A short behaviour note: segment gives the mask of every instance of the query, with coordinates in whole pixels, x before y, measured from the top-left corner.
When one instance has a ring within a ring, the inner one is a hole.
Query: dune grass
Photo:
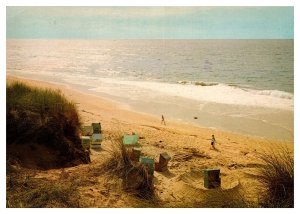
[[[270,149],[259,154],[259,159],[264,163],[259,169],[258,175],[258,179],[262,185],[264,190],[262,195],[260,199],[260,202],[263,207],[277,207],[290,208],[294,207],[294,158],[292,153],[285,147],[282,147],[274,149]]]
[[[27,135],[23,132],[28,130],[28,124],[36,128],[40,128],[46,125],[51,125],[51,128],[61,128],[67,137],[75,137],[80,126],[80,122],[76,107],[73,103],[68,101],[61,92],[48,89],[33,88],[19,82],[16,82],[7,86],[7,104],[6,104],[8,116],[7,124],[8,128],[8,135],[12,130],[15,135],[9,135],[8,143],[13,143],[19,140],[14,138],[17,134]]]
[[[71,183],[65,184],[49,184],[45,183],[45,184],[42,188],[29,189],[25,192],[17,193],[12,197],[6,201],[7,208],[48,208],[54,207],[67,208],[74,208],[79,207],[79,199],[77,196],[77,191],[75,186]]]
[[[67,100],[67,99],[59,90],[54,90],[30,87],[20,82],[14,82],[6,86],[7,100],[6,98],[7,140],[7,145],[18,144],[27,144],[29,143],[37,145],[42,144],[50,148],[57,150],[65,160],[63,161],[66,163],[71,162],[76,159],[80,162],[89,162],[89,156],[85,154],[80,142],[79,133],[81,122],[75,104]]]
[[[135,163],[130,159],[131,155],[131,150],[127,148],[124,145],[121,138],[117,138],[116,140],[112,140],[112,144],[111,149],[107,151],[109,156],[105,162],[102,166],[102,171],[107,173],[113,177],[120,178],[122,179],[122,184],[125,191],[134,195],[142,199],[148,200],[155,201],[156,198],[154,190],[153,177],[148,171],[145,166],[139,163]]]
[[[25,169],[26,168],[17,168],[10,171],[6,178],[6,187],[7,191],[6,198],[6,208],[42,208],[59,207],[63,208],[74,207],[79,207],[80,198],[78,192],[78,187],[82,182],[78,181],[73,178],[66,179],[62,178],[49,182],[49,180],[44,178],[35,178],[35,176],[38,171]]]

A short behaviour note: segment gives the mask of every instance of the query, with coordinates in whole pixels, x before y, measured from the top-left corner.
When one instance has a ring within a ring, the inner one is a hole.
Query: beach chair
[[[102,134],[93,134],[91,138],[91,149],[99,150],[101,147],[101,143],[103,139],[102,136]]]
[[[81,139],[81,143],[83,147],[85,150],[89,150],[90,148],[91,140],[90,136],[81,136],[80,139]]]
[[[131,135],[127,135],[127,134],[123,136],[123,144],[126,146],[133,146],[137,144],[139,139],[139,135],[137,134]]]
[[[96,133],[92,134],[92,141],[95,142],[100,142],[104,139],[103,138],[102,134],[94,134]]]
[[[214,188],[220,187],[221,186],[220,169],[206,169],[202,172],[204,172],[204,187],[209,189]]]
[[[168,169],[168,163],[171,159],[171,157],[165,152],[163,153],[161,153],[159,158],[159,162],[157,163],[155,163],[155,170],[161,172],[167,171]]]
[[[134,147],[133,149],[132,147],[131,156],[131,160],[135,162],[138,162],[140,158],[141,152],[141,148]]]
[[[101,134],[102,132],[101,127],[101,123],[92,123],[93,133],[94,134]]]
[[[140,159],[140,163],[144,165],[147,169],[149,173],[149,174],[153,175],[154,173],[154,158],[147,157],[145,156],[141,156]]]

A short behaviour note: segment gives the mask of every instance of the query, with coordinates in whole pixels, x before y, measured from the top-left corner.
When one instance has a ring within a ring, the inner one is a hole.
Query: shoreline
[[[98,114],[97,117],[107,122],[107,123],[111,123],[111,120],[122,121],[126,123],[130,123],[138,125],[155,126],[161,126],[160,121],[160,117],[144,112],[138,111],[126,104],[108,98],[93,94],[89,94],[81,91],[66,84],[62,84],[32,79],[20,77],[12,75],[6,75],[6,81],[9,82],[16,80],[19,81],[24,82],[32,86],[40,87],[45,88],[59,89],[65,94],[67,98],[71,99],[74,103],[79,103],[78,108],[79,112],[83,119],[83,123],[87,124],[89,120],[93,120],[90,118],[85,118],[85,114],[95,115],[96,109],[100,109],[101,114]],[[206,133],[220,133],[220,135],[235,136],[253,140],[258,141],[274,142],[293,143],[293,140],[278,140],[263,138],[264,137],[250,135],[237,133],[230,131],[218,129],[219,128],[206,127],[193,123],[189,122],[181,121],[166,118],[167,125],[166,128],[179,129],[186,131],[190,129],[193,132],[203,131]],[[83,100],[85,102],[79,102]],[[110,115],[108,114],[113,113]]]
[[[209,103],[205,104],[207,110],[195,111],[195,107],[198,103],[186,99],[182,99],[182,102],[175,102],[172,97],[166,98],[170,104],[173,103],[175,107],[171,108],[163,102],[163,98],[160,100],[129,100],[125,98],[115,97],[108,94],[95,92],[86,88],[76,89],[81,86],[64,83],[35,79],[7,74],[7,77],[30,81],[35,81],[43,86],[42,82],[52,87],[56,86],[62,90],[66,89],[70,90],[104,100],[105,102],[112,103],[122,109],[151,117],[153,120],[160,121],[161,115],[162,113],[167,120],[177,123],[187,125],[214,130],[261,139],[292,142],[294,141],[293,123],[291,127],[287,128],[291,122],[290,121],[293,117],[293,112],[269,109],[258,108],[255,110],[257,115],[251,116],[253,111],[252,107],[238,106],[231,106],[220,104]],[[249,114],[250,116],[238,116],[242,113]],[[227,114],[237,113],[237,116],[231,116]],[[193,119],[197,115],[197,120]]]

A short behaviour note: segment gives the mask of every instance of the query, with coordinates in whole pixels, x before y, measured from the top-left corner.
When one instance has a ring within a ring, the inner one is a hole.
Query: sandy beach
[[[167,152],[172,158],[169,164],[169,172],[154,172],[155,179],[154,184],[156,193],[163,203],[162,207],[202,206],[196,202],[201,200],[201,195],[207,191],[203,186],[203,177],[201,170],[205,168],[217,168],[221,169],[222,188],[230,193],[241,189],[247,200],[257,204],[259,193],[259,184],[254,175],[260,163],[257,157],[257,153],[274,148],[287,147],[293,152],[294,142],[276,141],[255,137],[245,136],[217,130],[169,120],[165,117],[166,125],[161,124],[161,118],[150,115],[132,111],[125,105],[106,99],[97,96],[85,94],[68,87],[40,81],[29,80],[7,75],[7,82],[20,81],[32,86],[44,88],[58,89],[76,104],[83,124],[88,125],[92,122],[101,122],[104,138],[101,151],[92,150],[91,155],[92,163],[64,169],[70,177],[79,176],[83,179],[95,179],[91,184],[80,186],[81,207],[131,207],[142,206],[129,195],[123,193],[121,188],[100,175],[94,178],[89,177],[89,172],[96,169],[105,159],[106,149],[110,148],[112,136],[121,136],[127,133],[137,132],[141,137],[139,141],[142,147],[142,153],[158,159],[160,153]],[[36,171],[33,177],[47,179],[51,181],[61,179],[62,169],[54,169],[43,171]],[[211,150],[210,139],[213,133],[216,139],[216,150]]]
[[[35,6],[23,4],[18,6],[7,5],[5,30],[6,98],[6,156],[6,208],[294,208],[295,89],[295,79],[294,8],[293,4],[279,6],[269,5],[250,7],[243,4],[211,6],[186,4],[190,6],[138,6],[130,5],[121,7],[117,4],[109,6]]]

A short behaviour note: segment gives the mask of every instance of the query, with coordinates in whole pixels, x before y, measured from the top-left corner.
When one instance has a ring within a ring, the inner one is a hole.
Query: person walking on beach
[[[215,149],[215,145],[216,141],[214,135],[212,135],[211,144],[212,149]]]
[[[166,125],[165,120],[163,114],[162,117],[161,124],[162,124]]]

